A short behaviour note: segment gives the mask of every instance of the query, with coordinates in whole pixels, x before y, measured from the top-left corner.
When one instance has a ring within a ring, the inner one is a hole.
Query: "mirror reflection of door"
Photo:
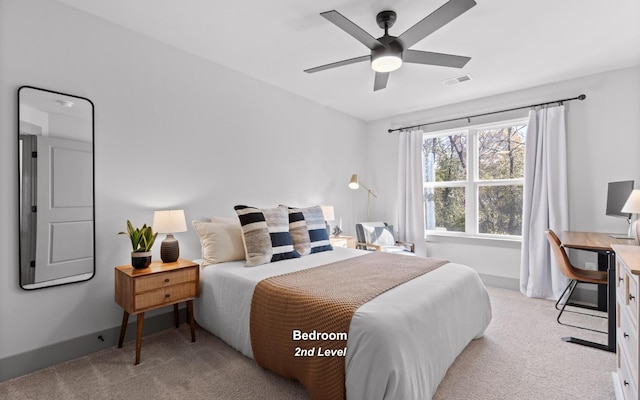
[[[20,159],[20,275],[21,285],[25,290],[91,279],[94,273],[93,127],[93,104],[87,99],[29,87],[21,87],[19,93],[20,131],[19,135]]]

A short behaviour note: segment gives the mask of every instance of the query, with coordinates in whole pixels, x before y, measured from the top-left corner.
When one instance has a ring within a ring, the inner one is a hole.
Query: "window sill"
[[[508,236],[500,237],[502,236],[482,235],[475,235],[457,232],[445,232],[447,231],[437,232],[431,231],[425,234],[425,240],[428,242],[440,242],[451,239],[462,242],[467,241],[481,241],[486,243],[505,244],[514,244],[519,247],[522,242],[522,237]]]

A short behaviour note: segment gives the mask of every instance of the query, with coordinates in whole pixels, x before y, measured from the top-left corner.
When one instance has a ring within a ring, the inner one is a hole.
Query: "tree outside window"
[[[481,235],[520,236],[522,229],[522,209],[524,170],[524,154],[526,143],[526,120],[518,120],[483,126],[478,126],[465,129],[424,134],[423,143],[423,166],[425,210],[425,226],[427,231],[442,231]]]

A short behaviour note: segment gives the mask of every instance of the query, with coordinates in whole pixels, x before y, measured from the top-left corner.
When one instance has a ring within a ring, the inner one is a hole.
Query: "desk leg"
[[[597,310],[602,311],[607,311],[608,304],[615,304],[615,297],[614,299],[614,303],[610,303],[610,301],[608,298],[608,286],[602,285],[597,285]],[[598,271],[608,271],[610,265],[609,254],[607,254],[611,252],[598,252],[597,259]]]
[[[607,312],[608,325],[607,334],[607,344],[602,344],[571,337],[562,337],[563,341],[612,352],[616,352],[616,298],[615,289],[616,285],[615,278],[615,254],[612,250],[607,252],[599,253],[599,261],[601,257],[606,257],[607,273],[607,277],[608,281],[607,286],[607,293],[608,307],[606,308]]]
[[[125,335],[128,322],[129,314],[127,311],[124,311],[121,327],[118,345],[118,348],[122,348]]]
[[[616,338],[617,334],[616,329],[616,268],[615,253],[611,251],[607,253],[608,263],[608,286],[607,284],[608,292],[608,343],[609,351],[616,352],[617,345],[616,344]]]
[[[140,312],[142,313],[137,314],[137,326],[136,349],[136,355],[135,364],[133,365],[138,365],[140,362],[140,357],[142,341],[142,337],[144,321],[144,312]]]
[[[188,319],[190,327],[191,335],[191,341],[195,343],[195,325],[193,313],[193,301],[188,299],[187,303],[188,315]]]

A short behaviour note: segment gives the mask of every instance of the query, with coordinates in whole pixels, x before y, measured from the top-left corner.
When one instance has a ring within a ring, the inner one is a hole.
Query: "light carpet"
[[[0,399],[20,400],[25,399],[96,399],[226,399],[308,399],[305,389],[297,382],[284,379],[264,370],[208,332],[198,328],[196,343],[191,343],[187,324],[177,329],[169,329],[143,338],[142,361],[138,366],[133,366],[135,341],[126,342],[122,349],[111,348],[4,382],[0,384]],[[555,321],[556,313],[552,301],[528,298],[515,291],[488,287],[493,309],[493,319],[483,338],[473,341],[455,361],[437,390],[434,399],[459,399],[478,400],[501,399],[535,400],[570,399],[614,399],[611,373],[615,368],[615,354],[564,342],[559,338],[570,335],[605,343],[605,335],[558,325]],[[594,318],[564,313],[570,322],[604,328],[605,323]]]

